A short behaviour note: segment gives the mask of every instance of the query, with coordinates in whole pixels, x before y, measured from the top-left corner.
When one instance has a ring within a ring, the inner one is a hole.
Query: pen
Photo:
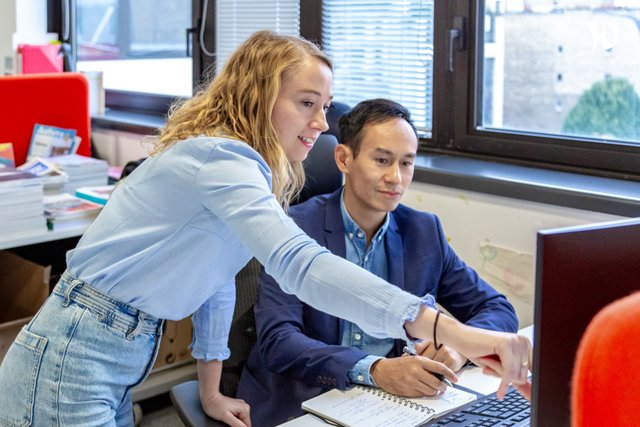
[[[449,387],[453,387],[453,384],[446,378],[441,374],[439,373],[430,371],[430,373],[442,382],[446,384]],[[403,353],[404,353],[410,356],[416,356],[416,353],[412,349],[407,346],[406,345],[403,349]]]

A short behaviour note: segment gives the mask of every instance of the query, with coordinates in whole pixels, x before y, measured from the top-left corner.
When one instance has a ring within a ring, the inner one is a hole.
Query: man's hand
[[[250,413],[250,407],[244,400],[232,398],[225,396],[220,393],[215,393],[207,398],[206,400],[202,400],[202,406],[207,415],[217,420],[222,421],[232,427],[251,427]]]
[[[437,351],[433,342],[424,342],[415,344],[416,354],[420,355],[444,364],[452,370],[457,372],[463,367],[467,360],[464,356],[451,348],[444,345]]]
[[[453,371],[443,364],[421,356],[404,356],[388,359],[380,359],[372,365],[371,374],[377,385],[384,390],[390,393],[405,397],[412,397],[431,396],[446,390],[446,385],[436,378],[431,372],[435,372],[443,375],[452,382],[457,382],[457,377]]]

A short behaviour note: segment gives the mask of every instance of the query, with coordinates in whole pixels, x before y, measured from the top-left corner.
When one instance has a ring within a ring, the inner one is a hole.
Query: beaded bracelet
[[[435,349],[438,350],[442,347],[442,344],[438,345],[436,334],[437,327],[439,316],[440,318],[441,310],[439,309],[438,308],[437,313],[434,321],[433,332],[433,338]]]

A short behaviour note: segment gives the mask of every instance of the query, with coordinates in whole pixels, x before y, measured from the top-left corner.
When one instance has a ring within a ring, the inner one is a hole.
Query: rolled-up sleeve
[[[193,358],[207,361],[212,360],[224,360],[228,359],[230,355],[230,351],[228,347],[228,338],[230,326],[232,321],[235,304],[235,283],[231,282],[220,289],[193,314],[192,319],[194,329],[193,340],[190,346]]]
[[[408,319],[415,319],[421,304],[421,299],[389,284],[376,276],[345,260],[332,254],[309,237],[287,216],[270,191],[271,176],[269,168],[259,155],[246,144],[229,142],[217,145],[211,152],[208,161],[203,164],[196,175],[196,189],[203,204],[223,222],[264,266],[267,271],[287,293],[294,294],[301,300],[322,311],[357,323],[365,332],[374,337],[390,337],[407,339],[403,323]]]

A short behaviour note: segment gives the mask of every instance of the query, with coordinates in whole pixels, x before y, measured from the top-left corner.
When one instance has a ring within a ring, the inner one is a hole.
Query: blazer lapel
[[[334,254],[346,258],[345,234],[343,221],[340,204],[340,199],[342,192],[341,188],[328,197],[325,212],[325,243],[327,248]],[[344,329],[344,320],[339,318],[333,317],[337,322],[337,329],[338,333],[337,340],[340,344]]]
[[[404,266],[404,257],[402,236],[400,235],[398,226],[392,211],[390,215],[388,228],[386,232],[386,248],[388,263],[389,281],[393,284],[404,290],[405,286],[404,279],[405,275]]]

